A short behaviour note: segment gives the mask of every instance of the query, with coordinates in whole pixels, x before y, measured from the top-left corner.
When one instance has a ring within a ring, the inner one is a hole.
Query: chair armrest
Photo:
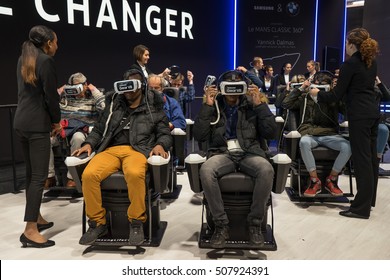
[[[82,190],[81,175],[86,166],[95,154],[95,152],[91,153],[90,157],[86,152],[78,156],[72,156],[66,157],[65,162],[72,177],[76,184],[76,188],[79,193],[82,193]]]
[[[293,139],[300,138],[301,136],[301,134],[296,130],[292,130],[294,131],[291,131],[284,135],[285,138]]]
[[[201,184],[199,172],[201,165],[207,160],[206,156],[202,157],[201,155],[193,153],[193,154],[188,155],[185,160],[187,173],[188,176],[191,189],[193,192],[198,193],[202,191],[203,190]]]
[[[349,122],[347,121],[345,121],[339,124],[339,126],[343,128],[348,128],[349,126]]]
[[[186,132],[180,128],[174,128],[171,132],[172,137],[173,136],[178,135],[186,135]]]
[[[147,159],[147,161],[149,165],[149,169],[152,181],[153,181],[153,186],[155,191],[160,193],[164,193],[168,186],[169,178],[169,164],[171,157],[171,155],[169,151],[168,153],[168,158],[166,159],[160,156],[155,155],[151,156]]]
[[[186,123],[188,127],[188,125],[193,125],[194,123],[195,122],[191,119],[186,119]]]
[[[272,162],[275,164],[290,164],[292,161],[290,157],[286,154],[282,153],[278,154],[277,154],[271,158]]]
[[[289,173],[292,160],[291,159],[287,154],[280,153],[271,158],[274,169],[274,178],[272,191],[275,193],[279,194],[283,192],[284,191],[287,179]]]
[[[150,156],[147,160],[148,163],[153,166],[159,166],[163,165],[168,164],[171,158],[171,155],[169,151],[168,154],[168,158],[166,159],[160,156],[156,155]]]
[[[192,164],[199,164],[204,163],[207,159],[205,155],[204,157],[198,154],[194,153],[189,155],[185,158],[185,163]]]
[[[348,121],[343,121],[343,122],[339,124],[339,133],[345,138],[349,140],[349,132],[348,127],[349,129],[349,125]]]
[[[171,132],[171,134],[173,138],[173,155],[175,160],[174,164],[176,168],[176,166],[181,166],[184,168],[185,148],[186,132],[183,130],[179,128],[174,128]]]
[[[287,154],[293,161],[296,160],[299,148],[299,143],[301,136],[301,135],[298,131],[294,130],[295,131],[290,131],[290,132],[284,135],[286,146],[286,152]]]
[[[70,156],[66,157],[65,162],[65,163],[68,167],[72,166],[76,166],[81,165],[90,161],[95,154],[95,152],[91,153],[91,154],[89,157],[86,152],[80,155],[76,157],[77,156]]]

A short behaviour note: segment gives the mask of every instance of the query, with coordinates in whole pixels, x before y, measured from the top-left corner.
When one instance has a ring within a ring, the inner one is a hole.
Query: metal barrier
[[[12,167],[13,173],[13,188],[15,193],[18,192],[17,182],[16,169],[15,155],[14,138],[13,119],[15,111],[16,107],[17,109],[17,104],[7,104],[5,105],[0,105],[0,109],[8,109],[9,113],[10,130],[11,146]]]

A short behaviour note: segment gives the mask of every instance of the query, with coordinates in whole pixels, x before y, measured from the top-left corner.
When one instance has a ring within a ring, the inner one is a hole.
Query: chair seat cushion
[[[326,147],[320,146],[317,147],[313,149],[312,150],[313,155],[316,160],[330,160],[334,161],[338,156],[339,155],[339,151],[331,149]]]
[[[127,185],[125,179],[124,181],[124,176],[122,171],[118,171],[107,178],[101,182],[101,189],[104,190],[126,190],[127,192]]]
[[[231,173],[226,175],[219,179],[219,185],[222,193],[223,192],[247,192],[245,193],[253,192],[254,183],[254,179],[250,176],[240,172],[234,172],[236,173]]]

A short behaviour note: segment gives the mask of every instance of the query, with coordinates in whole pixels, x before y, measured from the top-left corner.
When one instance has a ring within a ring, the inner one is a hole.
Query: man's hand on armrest
[[[92,151],[92,149],[90,145],[91,144],[85,144],[85,145],[78,149],[74,151],[71,155],[72,156],[79,156],[81,154],[86,152],[88,156],[90,156]]]
[[[168,151],[167,153],[161,145],[157,145],[151,150],[153,151],[151,151],[149,156],[157,155],[162,157],[166,159],[167,157],[168,159]]]

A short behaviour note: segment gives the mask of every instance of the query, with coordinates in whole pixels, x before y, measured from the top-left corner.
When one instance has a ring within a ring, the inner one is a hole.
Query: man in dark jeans
[[[247,84],[247,80],[241,71],[229,71],[221,75],[219,87],[222,95],[216,85],[205,88],[205,102],[202,106],[194,125],[194,137],[198,142],[208,142],[208,159],[202,166],[200,170],[200,177],[203,189],[216,227],[210,242],[213,248],[223,248],[229,236],[229,221],[225,211],[220,189],[218,183],[219,178],[238,169],[242,172],[252,176],[255,180],[251,209],[247,219],[249,230],[249,239],[251,244],[261,246],[265,242],[261,232],[261,225],[265,212],[267,202],[269,198],[273,182],[274,172],[273,168],[260,144],[259,139],[272,139],[276,130],[275,118],[268,106],[266,97],[259,90],[257,86]],[[233,96],[228,89],[236,88],[237,90]]]

